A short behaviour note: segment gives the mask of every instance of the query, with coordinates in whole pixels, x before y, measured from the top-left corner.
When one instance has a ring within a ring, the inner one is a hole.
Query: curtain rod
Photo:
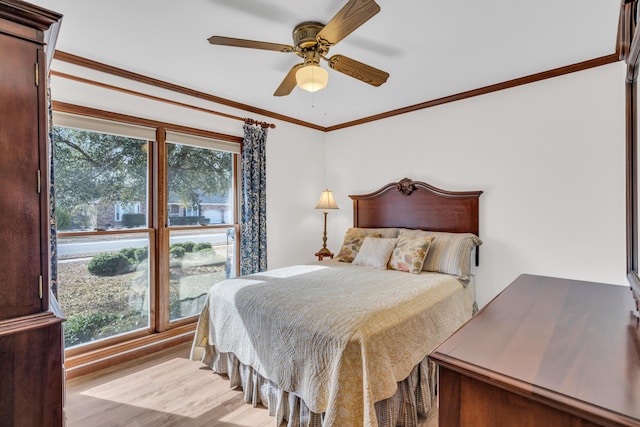
[[[275,128],[275,124],[272,124],[267,122],[254,120],[254,119],[247,118],[244,120],[245,124],[252,125],[258,125],[262,127],[263,128]]]
[[[50,75],[100,87],[136,96],[170,104],[203,112],[216,115],[227,118],[242,121],[247,124],[254,124],[259,125],[264,128],[276,128],[275,124],[262,121],[258,121],[250,118],[245,118],[224,113],[176,101],[170,100],[147,94],[88,79],[56,71],[51,69]]]

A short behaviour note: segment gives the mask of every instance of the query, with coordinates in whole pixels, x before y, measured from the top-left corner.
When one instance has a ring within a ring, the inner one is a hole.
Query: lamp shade
[[[300,68],[296,71],[296,84],[302,89],[310,92],[314,92],[322,89],[326,87],[328,82],[328,72],[324,69],[317,65],[307,65]]]
[[[339,209],[335,201],[332,192],[327,189],[322,191],[320,199],[317,205],[316,204],[316,209],[325,209],[323,210],[332,209]]]

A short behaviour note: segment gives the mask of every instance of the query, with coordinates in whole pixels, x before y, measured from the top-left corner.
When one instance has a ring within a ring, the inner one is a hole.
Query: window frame
[[[232,222],[228,224],[186,226],[180,227],[181,230],[196,229],[200,231],[205,229],[230,228],[235,229],[235,241],[239,243],[239,178],[241,163],[239,159],[242,148],[242,137],[214,132],[170,123],[136,117],[102,110],[54,101],[52,107],[54,113],[65,113],[91,119],[122,123],[126,126],[141,126],[155,128],[155,139],[148,147],[148,186],[147,227],[128,230],[93,231],[73,232],[57,232],[58,237],[101,235],[110,234],[149,233],[149,328],[133,331],[97,341],[84,344],[65,350],[66,364],[67,369],[94,363],[103,364],[102,359],[116,356],[119,351],[131,352],[131,348],[140,348],[143,354],[152,352],[150,344],[168,346],[173,341],[183,342],[187,337],[191,337],[197,321],[198,315],[172,321],[169,320],[169,311],[168,250],[160,254],[162,246],[168,248],[169,238],[166,167],[167,160],[166,139],[167,132],[172,132],[216,140],[228,146],[237,145],[238,149],[233,155],[233,184],[232,205],[234,206]],[[238,259],[240,251],[236,243],[234,256]],[[236,274],[239,274],[239,262],[234,262]],[[54,119],[53,125],[58,126]],[[121,215],[125,211],[121,208]]]

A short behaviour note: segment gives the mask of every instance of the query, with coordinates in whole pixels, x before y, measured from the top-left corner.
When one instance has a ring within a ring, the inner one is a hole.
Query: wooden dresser
[[[63,403],[64,372],[63,361],[62,318],[50,309],[49,288],[49,206],[47,124],[47,68],[61,16],[53,12],[16,0],[0,0],[0,288],[0,426],[60,426],[64,424]]]
[[[438,396],[439,400],[439,427],[458,426],[640,426],[640,327],[631,313],[634,306],[629,287],[529,275],[522,275],[453,335],[432,352],[431,357],[439,366]]]

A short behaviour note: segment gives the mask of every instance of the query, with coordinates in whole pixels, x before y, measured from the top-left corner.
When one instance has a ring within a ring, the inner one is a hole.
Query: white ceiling
[[[311,20],[326,23],[347,0],[193,0],[180,2],[173,0],[34,0],[36,4],[64,15],[57,45],[59,50],[158,79],[325,127],[331,126],[501,82],[615,53],[620,2],[612,0],[537,0],[524,2],[509,0],[394,0],[377,0],[382,11],[330,49],[329,56],[339,53],[391,73],[388,82],[376,88],[330,69],[328,88],[312,94],[296,88],[289,96],[276,97],[272,95],[288,71],[301,58],[291,53],[209,45],[207,37],[218,35],[292,45],[291,31],[299,22]]]

